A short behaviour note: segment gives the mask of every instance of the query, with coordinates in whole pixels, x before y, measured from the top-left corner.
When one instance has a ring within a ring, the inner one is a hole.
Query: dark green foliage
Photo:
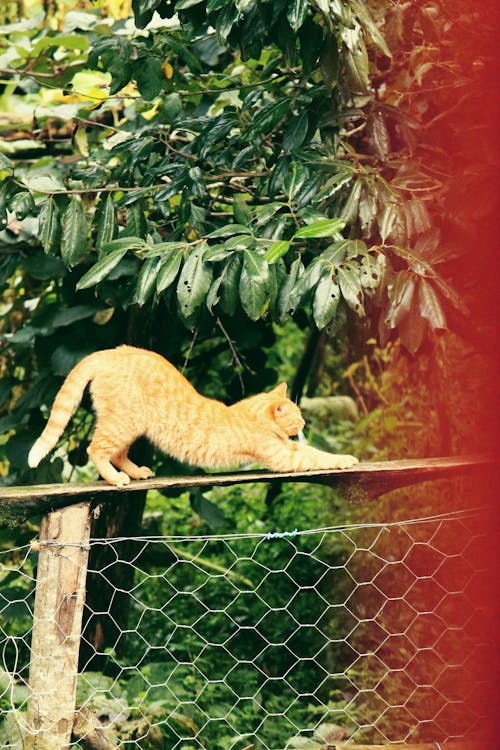
[[[66,305],[80,302],[67,292],[92,288],[113,306],[157,306],[163,299],[189,329],[215,322],[217,317],[243,311],[250,320],[275,320],[303,309],[319,329],[329,325],[340,334],[346,307],[362,318],[366,313],[383,340],[397,333],[413,353],[430,333],[447,329],[446,307],[461,309],[460,299],[436,266],[448,257],[445,247],[438,257],[439,231],[432,227],[429,196],[411,197],[414,187],[436,185],[420,171],[413,155],[418,124],[404,108],[374,100],[369,84],[371,77],[384,74],[383,62],[394,57],[394,43],[385,39],[387,19],[364,2],[312,3],[302,0],[286,2],[175,2],[135,0],[133,9],[137,26],[144,29],[156,10],[165,19],[178,12],[181,26],[128,37],[88,17],[85,28],[63,36],[64,66],[86,58],[88,68],[112,76],[108,99],[90,111],[85,100],[74,106],[74,115],[105,126],[110,109],[123,115],[120,128],[95,127],[87,121],[79,160],[70,167],[52,158],[49,187],[45,158],[30,165],[29,177],[21,159],[2,157],[4,180],[1,202],[26,226],[27,235],[5,237],[10,245],[24,247],[27,237],[33,266],[41,249],[62,259],[67,269],[75,268],[66,281]],[[347,267],[326,263],[304,282],[296,273],[298,258],[307,272],[331,241],[363,238],[370,250]],[[37,31],[29,30],[33,52],[40,56],[30,67],[49,65],[52,48]],[[391,288],[402,271],[415,291],[401,303]],[[224,225],[226,254],[211,254],[216,230]],[[138,96],[126,104],[112,97],[130,84]],[[121,278],[122,292],[109,294],[108,282]],[[112,242],[135,236],[144,242],[113,246]],[[88,86],[103,87],[100,79],[87,72]],[[360,164],[350,150],[353,145],[367,157]],[[58,195],[63,187],[74,189],[75,195]],[[358,129],[366,134],[353,140],[350,131]],[[249,238],[238,240],[242,223]],[[117,247],[127,248],[123,264]],[[17,182],[12,181],[13,164],[17,164]],[[291,295],[293,306],[278,302]],[[29,216],[39,213],[39,227]],[[272,272],[269,267],[284,258]]]
[[[450,27],[468,22],[469,10],[450,22],[444,2],[433,0],[421,9],[413,3],[305,0],[132,0],[137,34],[90,8],[62,33],[25,22],[12,31],[8,50],[9,102],[44,101],[29,124],[21,118],[7,155],[0,151],[0,374],[0,483],[50,482],[89,476],[85,451],[93,425],[87,397],[65,433],[60,456],[32,471],[26,465],[27,450],[44,427],[47,411],[64,376],[88,352],[127,343],[154,348],[182,368],[200,391],[228,402],[274,385],[281,376],[293,385],[306,335],[312,330],[314,365],[320,373],[327,331],[336,341],[335,364],[326,368],[326,396],[344,383],[346,341],[365,352],[371,336],[384,344],[399,338],[411,354],[424,349],[466,309],[462,290],[453,287],[458,258],[442,239],[441,224],[446,221],[462,234],[468,221],[456,217],[445,178],[450,168],[446,148],[457,133],[444,127],[442,141],[426,143],[426,135],[447,107],[455,107],[458,89],[474,91],[474,81],[437,62],[434,49],[447,49]],[[125,677],[131,656],[110,653],[108,667],[125,670],[118,688],[130,704],[144,699],[145,685],[163,685],[149,690],[142,713],[162,717],[174,707],[164,682],[179,696],[199,695],[207,680],[190,666],[194,653],[213,675],[236,658],[250,658],[234,674],[233,690],[243,697],[236,720],[244,731],[256,731],[256,708],[247,697],[259,689],[263,671],[283,676],[298,656],[260,650],[255,635],[226,651],[227,664],[204,658],[197,635],[162,630],[154,615],[143,630],[149,640],[168,641],[180,664],[177,669],[150,653],[132,679]],[[166,518],[158,533],[308,528],[329,523],[337,510],[322,493],[285,488],[277,500],[240,492],[148,499]],[[424,419],[410,404],[417,391],[406,390],[389,405],[366,364],[371,398],[357,383],[368,406],[360,424],[315,431],[318,444],[366,456],[416,451]],[[342,711],[349,691],[332,684],[321,689],[322,706],[297,703],[287,721],[261,730],[268,742],[284,745],[296,726],[315,727],[331,706]],[[326,582],[318,583],[323,565],[344,562],[344,550],[328,548],[311,560],[297,544],[301,586],[318,586],[297,603],[299,619],[319,616]],[[232,623],[225,615],[204,623],[204,638],[230,638],[235,622],[245,627],[266,612],[249,588],[242,595]],[[162,577],[162,590],[147,585],[145,599],[154,613],[171,593],[171,616],[188,621],[192,599],[174,593]],[[340,622],[332,616],[325,633],[307,629],[298,647],[304,657],[319,651]],[[15,609],[18,580],[4,579],[9,620],[24,633],[26,613]],[[225,686],[210,685],[198,704],[228,711]],[[267,568],[287,568],[290,545],[263,549]],[[278,583],[257,579],[269,599],[294,595],[285,574]],[[304,693],[321,680],[321,666],[308,671],[302,664],[293,677]],[[183,558],[171,548],[161,563],[151,561],[148,570],[160,571],[180,559],[176,588],[181,591]],[[229,574],[206,594],[214,611],[234,582]],[[270,713],[283,714],[280,691],[267,685],[262,700]],[[217,547],[207,559],[224,571],[231,570],[232,557]],[[287,622],[269,624],[268,643],[288,640]],[[157,472],[187,471],[158,455],[152,464]],[[162,20],[178,16],[179,22],[147,28],[156,10]],[[211,725],[213,747],[234,746]],[[328,655],[340,671],[349,665],[343,654]],[[192,716],[175,717],[189,734]],[[472,177],[464,173],[459,190],[469,191]],[[436,413],[425,404],[425,418],[433,427]],[[141,737],[141,722],[122,731]],[[130,637],[131,652],[142,638],[134,631]],[[202,573],[190,562],[191,583]],[[308,385],[313,395],[318,382],[314,371]],[[238,585],[253,573],[244,566]],[[429,169],[429,153],[438,154]]]

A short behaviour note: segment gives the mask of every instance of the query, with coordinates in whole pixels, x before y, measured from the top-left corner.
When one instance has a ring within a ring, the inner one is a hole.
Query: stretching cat
[[[115,349],[96,352],[86,357],[70,372],[56,397],[47,425],[29,452],[28,463],[33,469],[53,449],[78,405],[89,382],[97,420],[94,435],[87,452],[102,477],[112,485],[125,486],[132,479],[143,479],[153,476],[149,468],[136,466],[127,456],[131,444],[140,436],[145,436],[163,451],[181,461],[207,468],[221,468],[256,462],[273,471],[299,471],[349,468],[358,461],[350,455],[335,455],[289,440],[303,428],[304,424],[299,408],[286,397],[286,384],[282,383],[271,391],[247,398],[231,406],[202,396],[173,365],[156,353],[128,346],[120,346]]]

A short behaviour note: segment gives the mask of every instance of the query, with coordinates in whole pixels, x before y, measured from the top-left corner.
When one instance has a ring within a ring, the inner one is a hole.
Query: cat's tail
[[[96,362],[101,352],[97,352],[86,357],[73,368],[66,378],[56,397],[47,423],[42,433],[30,450],[28,457],[28,463],[31,468],[37,467],[40,462],[56,445],[65,428],[80,402],[87,384],[91,381],[96,373]]]

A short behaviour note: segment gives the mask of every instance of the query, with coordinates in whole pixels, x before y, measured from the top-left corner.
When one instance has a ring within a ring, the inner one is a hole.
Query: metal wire
[[[467,618],[457,616],[470,610],[469,589],[471,578],[479,573],[473,550],[481,539],[472,511],[447,513],[393,523],[344,525],[313,529],[241,534],[92,539],[90,552],[108,550],[108,562],[103,568],[89,566],[89,574],[108,595],[98,606],[87,604],[86,624],[81,643],[82,662],[78,679],[78,708],[87,708],[120,748],[166,747],[172,750],[232,749],[287,750],[349,740],[376,743],[427,741],[439,747],[444,738],[465,738],[481,717],[470,717],[470,702],[457,689],[457,674],[480,646],[467,631]],[[36,556],[31,545],[0,553],[0,643],[3,665],[0,675],[0,747],[18,738],[27,702]],[[127,627],[117,627],[117,640],[100,650],[91,634],[91,623],[114,618],[117,596],[128,603]],[[113,582],[114,565],[128,572],[126,585]],[[97,657],[108,660],[104,674],[93,666]],[[456,540],[468,538],[465,550]]]

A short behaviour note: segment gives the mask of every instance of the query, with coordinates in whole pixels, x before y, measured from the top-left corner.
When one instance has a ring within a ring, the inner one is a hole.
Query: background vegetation
[[[368,458],[432,455],[487,447],[491,435],[481,428],[493,392],[484,358],[492,338],[487,306],[494,284],[485,243],[477,237],[491,215],[495,195],[480,188],[492,180],[495,168],[481,99],[491,60],[495,4],[484,1],[479,11],[463,0],[430,0],[426,3],[373,0],[131,0],[70,3],[29,0],[4,6],[0,31],[0,294],[0,482],[5,485],[90,477],[85,448],[93,425],[89,402],[83,402],[56,457],[31,472],[26,465],[27,451],[43,426],[52,399],[67,372],[85,353],[125,342],[158,350],[176,364],[203,393],[230,402],[286,379],[294,397],[343,394],[355,399],[359,420],[311,418],[310,440]],[[151,495],[143,518],[145,496],[131,509],[112,502],[95,525],[94,536],[130,535],[147,526],[157,533],[307,528],[351,519],[354,513],[329,492],[284,486],[276,493],[246,488],[173,498]],[[112,621],[123,627],[130,613],[122,605],[114,620],[88,618],[86,636],[93,646],[104,628],[104,646],[114,641]],[[35,533],[31,522],[17,532],[2,531],[4,549],[23,543]],[[382,503],[375,513],[382,519],[406,514],[405,494],[398,503]],[[164,457],[154,456],[156,473],[187,470]],[[104,593],[97,578],[89,586],[89,609]],[[411,494],[412,511],[430,506],[427,494]],[[448,488],[432,499],[434,511],[451,500]],[[116,574],[125,589],[135,575],[131,569]],[[106,549],[97,550],[91,567],[101,570]],[[325,550],[329,563],[343,558],[343,550]],[[92,666],[112,673],[113,657]],[[12,598],[20,581],[9,578]]]

